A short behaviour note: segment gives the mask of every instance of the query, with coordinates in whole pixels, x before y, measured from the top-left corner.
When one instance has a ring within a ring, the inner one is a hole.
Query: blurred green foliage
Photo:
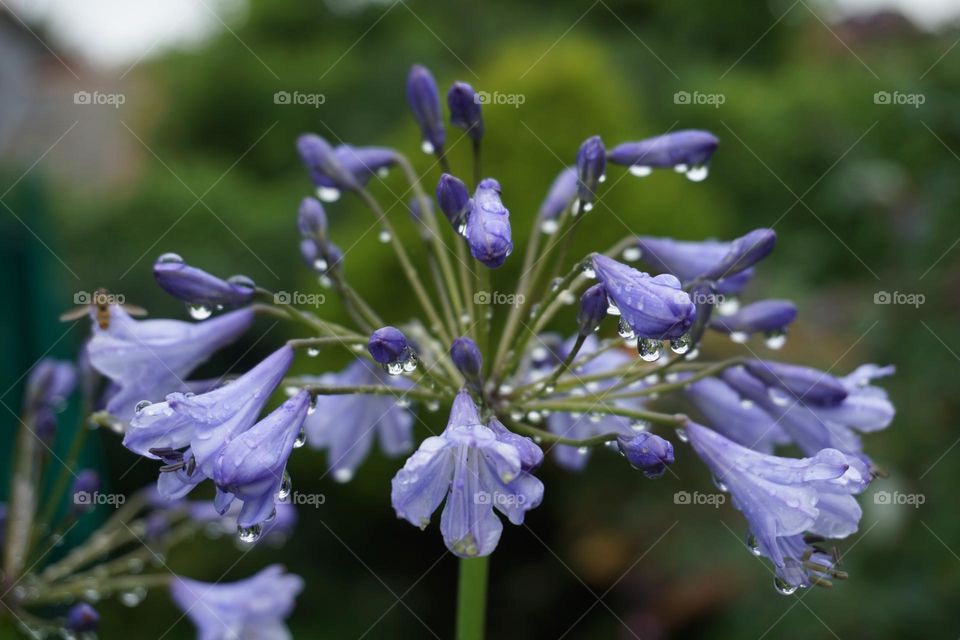
[[[960,48],[946,53],[958,33],[924,34],[895,21],[827,26],[806,4],[731,2],[466,2],[377,4],[337,14],[322,3],[255,0],[245,19],[192,52],[170,54],[137,70],[150,85],[127,124],[145,144],[135,185],[121,193],[87,195],[59,192],[54,203],[65,259],[93,286],[107,286],[160,316],[184,317],[183,309],[152,285],[149,266],[159,254],[170,250],[217,274],[246,273],[268,288],[309,291],[317,286],[298,257],[294,210],[311,186],[293,151],[295,135],[312,130],[332,140],[397,146],[411,154],[429,187],[440,173],[417,149],[418,137],[405,105],[403,85],[410,63],[429,64],[443,87],[460,78],[485,91],[524,94],[522,106],[486,106],[485,172],[499,178],[513,220],[519,254],[494,275],[494,290],[511,292],[532,217],[547,187],[585,138],[599,132],[608,144],[690,127],[711,129],[723,139],[707,182],[695,185],[667,171],[641,181],[612,169],[602,204],[588,218],[573,253],[603,248],[627,233],[730,237],[757,226],[775,226],[781,240],[749,295],[795,298],[802,314],[782,357],[846,373],[862,362],[895,363],[899,374],[886,383],[901,413],[890,430],[867,437],[868,452],[891,473],[876,489],[925,494],[921,508],[880,506],[865,495],[862,532],[842,545],[851,580],[788,600],[775,594],[769,569],[744,551],[742,518],[728,505],[718,510],[673,505],[674,491],[710,488],[709,476],[682,446],[674,476],[652,484],[607,452],[599,452],[583,476],[570,476],[546,464],[547,502],[529,516],[529,527],[507,527],[492,564],[491,638],[559,638],[612,637],[703,637],[852,638],[955,637],[960,619],[951,603],[960,589],[960,523],[955,516],[953,487],[960,465],[957,437],[957,261],[960,131],[955,98],[960,80]],[[278,560],[307,579],[291,624],[296,637],[429,637],[450,637],[456,567],[433,525],[424,534],[393,518],[387,484],[399,463],[374,454],[355,481],[343,487],[323,478],[322,455],[302,450],[292,462],[295,486],[327,495],[319,511],[301,510],[301,526],[286,548],[240,555],[227,543],[203,542],[170,557],[172,568],[196,578],[240,577]],[[388,252],[376,240],[369,212],[349,198],[328,207],[335,239],[345,251],[348,278],[397,323],[416,312]],[[161,634],[179,616],[164,595],[153,595],[135,611],[104,602],[104,638],[122,637],[131,627]],[[247,366],[293,332],[260,320],[261,329],[208,367]],[[111,438],[104,438],[116,483],[131,489],[155,476],[155,465],[138,463]],[[398,174],[373,188],[413,241]],[[875,291],[923,293],[923,307],[874,305]],[[276,91],[325,94],[319,108],[274,104]],[[925,94],[923,107],[874,104],[876,91]],[[674,104],[676,91],[724,94],[720,107]],[[467,175],[468,144],[453,144],[454,169]],[[307,365],[318,371],[341,367],[343,356],[327,355]],[[165,638],[193,637],[183,620]],[[332,299],[323,315],[345,321]],[[713,355],[731,350],[719,339],[708,347]],[[424,417],[433,430],[442,422],[437,415]],[[556,327],[569,331],[573,320],[563,317]]]

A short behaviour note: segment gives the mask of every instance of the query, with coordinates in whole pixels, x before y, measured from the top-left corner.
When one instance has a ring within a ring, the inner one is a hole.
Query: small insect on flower
[[[141,307],[134,305],[129,305],[124,302],[123,296],[116,296],[104,288],[98,288],[92,294],[77,295],[78,301],[82,298],[88,298],[89,301],[61,314],[58,319],[62,322],[68,322],[76,320],[90,314],[96,321],[100,329],[105,330],[109,328],[111,319],[110,307],[123,305],[127,314],[137,317],[147,316],[147,311]]]

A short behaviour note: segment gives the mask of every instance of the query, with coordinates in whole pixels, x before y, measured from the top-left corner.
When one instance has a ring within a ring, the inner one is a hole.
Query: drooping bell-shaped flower
[[[170,586],[172,599],[197,628],[199,640],[230,640],[244,638],[270,640],[286,640],[292,637],[284,622],[293,610],[296,596],[303,590],[303,580],[298,576],[288,573],[279,565],[272,565],[247,579],[230,583],[206,583],[178,576],[173,579]]]
[[[504,526],[494,513],[494,507],[515,524],[521,524],[527,511],[539,505],[543,494],[543,484],[523,469],[521,454],[517,447],[498,437],[492,429],[482,424],[476,405],[465,390],[461,390],[454,401],[447,427],[441,435],[426,438],[393,479],[391,499],[398,516],[421,528],[426,528],[433,513],[446,498],[441,520],[441,530],[447,547],[456,555],[463,557],[487,556],[495,549]]]
[[[467,217],[470,211],[471,205],[469,193],[463,181],[450,174],[443,173],[438,182],[436,190],[436,197],[440,209],[458,233],[464,233]]]
[[[827,373],[811,367],[753,359],[748,361],[744,365],[747,371],[770,387],[781,390],[808,404],[823,406],[836,406],[848,396],[848,390],[837,378]]]
[[[672,275],[666,274],[651,276],[603,255],[594,255],[592,262],[597,278],[605,287],[609,297],[619,310],[621,316],[637,337],[657,340],[678,339],[688,331],[693,323],[696,310],[688,294],[682,290],[680,281]]]
[[[585,141],[578,150],[576,167],[578,176],[577,192],[580,204],[584,211],[590,211],[596,198],[596,190],[605,178],[606,152],[602,139],[598,136],[593,136]]]
[[[285,468],[304,423],[311,400],[308,392],[300,391],[248,430],[238,435],[227,444],[214,465],[213,480],[221,490],[232,495],[244,504],[236,520],[239,527],[249,527],[260,524],[272,516],[275,509],[274,503],[283,483]]]
[[[539,217],[541,229],[544,233],[553,233],[557,230],[558,219],[564,210],[570,206],[576,196],[579,182],[577,166],[568,166],[560,172],[551,185],[539,211]]]
[[[424,150],[429,153],[441,152],[445,141],[445,133],[439,92],[435,79],[429,70],[421,65],[414,65],[408,75],[406,89],[407,99],[415,120],[420,128],[424,145]]]
[[[226,306],[234,307],[243,305],[252,301],[256,288],[252,280],[244,276],[234,276],[227,280],[222,279],[198,268],[189,265],[174,254],[165,254],[156,261],[153,267],[153,275],[158,285],[172,296],[189,304],[207,308]]]
[[[346,190],[350,191],[358,189],[361,185],[357,178],[341,161],[340,157],[332,146],[323,137],[313,134],[303,134],[297,140],[297,149],[302,161],[307,168],[313,181],[322,189],[332,189],[324,199],[335,200],[339,195],[339,190]]]
[[[472,256],[489,268],[499,268],[513,251],[512,234],[508,211],[502,203],[500,185],[496,180],[488,178],[481,181],[475,192],[471,209],[466,222],[466,235]]]
[[[598,283],[587,289],[581,296],[577,317],[577,321],[580,335],[586,336],[595,332],[607,315],[609,304],[606,289],[602,283]]]
[[[467,337],[459,337],[452,342],[450,350],[451,359],[458,370],[471,385],[477,390],[481,384],[482,367],[483,363],[480,349],[474,341]]]
[[[719,144],[718,138],[709,132],[700,130],[681,130],[642,140],[620,144],[609,152],[608,157],[609,161],[615,164],[628,166],[633,174],[639,176],[646,176],[655,168],[671,168],[688,175],[691,180],[701,180],[706,177],[705,168]]]
[[[777,569],[783,569],[787,563],[783,541],[808,532],[826,538],[842,538],[856,532],[862,511],[853,496],[863,491],[870,480],[866,467],[858,458],[846,455],[835,449],[824,449],[812,457],[797,459],[766,455],[739,445],[704,427],[691,422],[687,429],[691,445],[713,473],[719,484],[729,490],[736,506],[744,515],[760,551],[772,561]]]
[[[412,426],[414,417],[395,397],[387,395],[370,395],[356,394],[330,395],[318,394],[315,401],[315,410],[307,416],[304,426],[308,446],[328,451],[327,468],[334,480],[344,482],[351,480],[369,453],[375,436],[379,441],[381,449],[387,456],[394,457],[407,453],[413,448]],[[342,371],[302,379],[311,386],[322,387],[381,385],[394,387],[401,390],[414,386],[410,379],[387,375],[376,365],[364,359],[357,359]]]
[[[705,378],[684,386],[684,392],[686,396],[706,419],[708,426],[719,433],[739,444],[762,453],[772,453],[775,446],[788,444],[790,439],[773,417],[751,399],[742,397],[739,393],[722,380],[715,378]]]
[[[782,335],[797,316],[797,307],[789,300],[762,300],[742,307],[732,314],[714,316],[710,325],[712,329],[731,335],[741,341],[751,334],[762,333],[772,337]]]
[[[750,268],[765,258],[774,250],[776,243],[776,234],[772,229],[758,228],[730,242],[726,255],[702,276],[706,279],[718,281],[733,276]]]
[[[110,325],[102,330],[94,320],[93,335],[86,348],[91,365],[115,385],[117,391],[108,399],[106,410],[118,419],[127,420],[132,417],[136,405],[142,401],[158,401],[171,391],[181,388],[186,377],[216,351],[236,340],[251,324],[254,314],[251,308],[240,309],[197,323],[160,319],[136,321],[119,306],[110,306]]]
[[[482,138],[484,130],[480,97],[470,84],[458,81],[453,84],[447,94],[447,101],[450,114],[450,123],[455,127],[462,129],[467,132],[471,139],[477,142]]]
[[[617,440],[618,447],[633,467],[643,472],[645,476],[651,479],[657,479],[663,476],[667,469],[674,461],[674,454],[673,445],[660,436],[644,431],[629,436],[620,436]]]

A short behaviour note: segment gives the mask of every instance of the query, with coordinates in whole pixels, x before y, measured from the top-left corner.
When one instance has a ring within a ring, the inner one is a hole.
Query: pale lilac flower
[[[233,640],[244,638],[263,640],[288,640],[292,637],[284,622],[293,610],[295,599],[303,588],[303,580],[298,576],[288,573],[279,565],[272,565],[252,577],[233,583],[206,583],[178,576],[171,583],[171,596],[178,607],[191,619],[198,631],[198,640]]]
[[[692,168],[703,166],[709,162],[719,143],[718,138],[709,132],[700,130],[681,130],[638,141],[620,144],[608,153],[609,162],[630,167],[636,175],[645,175],[653,168],[670,168],[685,172]]]
[[[413,415],[392,396],[352,394],[336,395],[321,395],[316,396],[314,411],[306,419],[304,426],[308,444],[313,448],[328,450],[327,470],[337,482],[346,482],[353,478],[357,469],[369,454],[375,435],[379,439],[381,450],[392,458],[408,452],[413,448]],[[315,378],[304,378],[304,382],[319,387],[382,385],[403,389],[410,388],[413,384],[409,379],[387,375],[377,366],[364,359],[356,359],[342,372],[325,374]]]
[[[317,199],[311,197],[307,197],[302,200],[298,210],[298,228],[302,236],[321,240],[327,238],[328,220],[324,209],[322,205]]]
[[[735,335],[739,334],[745,336],[756,333],[777,334],[784,332],[789,325],[797,318],[797,307],[789,300],[762,300],[742,307],[732,314],[727,315],[715,316],[710,325],[712,329],[728,334]]]
[[[42,358],[30,373],[26,385],[23,412],[32,417],[32,427],[35,434],[44,442],[50,442],[54,437],[57,426],[57,414],[65,408],[67,400],[77,383],[77,368],[73,363],[49,358]]]
[[[361,184],[356,175],[343,165],[340,156],[324,138],[314,134],[303,134],[297,140],[296,144],[298,152],[312,179],[322,189],[331,189],[329,200],[335,200],[339,195],[339,190],[346,190],[351,191],[360,188]]]
[[[551,185],[539,211],[539,218],[541,222],[541,229],[545,232],[554,232],[557,227],[557,220],[561,214],[571,203],[576,196],[579,182],[578,172],[576,166],[569,166],[562,170]]]
[[[585,141],[578,150],[577,159],[577,170],[578,178],[577,193],[581,205],[585,211],[589,211],[592,207],[596,197],[596,190],[603,181],[606,164],[606,152],[602,139],[598,136],[593,136]]]
[[[458,370],[473,387],[477,391],[481,385],[482,363],[482,355],[478,346],[473,340],[467,337],[459,337],[452,342],[450,350],[451,359]]]
[[[825,372],[809,367],[754,359],[746,362],[745,367],[750,374],[763,381],[767,386],[779,389],[808,404],[824,406],[834,406],[842,402],[848,395],[848,390],[837,378]]]
[[[627,323],[637,337],[661,340],[680,338],[692,327],[696,310],[687,293],[683,291],[679,280],[672,275],[664,274],[653,277],[603,255],[594,255],[592,262],[597,278],[605,287],[610,298],[619,310],[623,321]]]
[[[772,229],[758,228],[730,242],[728,251],[723,258],[701,277],[710,280],[719,280],[736,275],[750,268],[765,258],[774,250],[776,242],[776,234]]]
[[[580,335],[588,335],[597,331],[600,325],[607,315],[609,305],[607,292],[605,287],[601,282],[587,289],[581,296],[577,317]]]
[[[114,383],[117,388],[106,404],[107,411],[119,419],[128,421],[132,416],[136,405],[142,401],[158,401],[172,391],[182,387],[185,378],[216,351],[236,340],[252,323],[254,312],[249,308],[239,309],[199,323],[160,319],[136,321],[119,306],[110,306],[110,327],[102,329],[93,321],[93,335],[87,347],[91,365]]]
[[[177,254],[165,254],[156,261],[153,268],[153,275],[158,285],[173,297],[193,305],[204,307],[239,306],[252,302],[256,287],[252,280],[244,276],[234,276],[227,280],[222,279],[198,268],[188,265]]]
[[[739,444],[763,453],[773,453],[775,446],[788,444],[790,439],[773,417],[751,399],[742,397],[739,393],[722,380],[715,378],[705,378],[684,386],[684,393],[705,418],[710,427],[721,434]]]
[[[212,478],[220,490],[230,494],[244,503],[236,521],[239,527],[249,527],[261,524],[274,514],[276,497],[281,490],[286,466],[302,428],[311,400],[308,392],[300,391],[248,430],[238,435],[225,445],[215,464]]]
[[[854,497],[866,488],[870,478],[863,461],[834,449],[825,449],[810,458],[796,459],[766,455],[741,446],[702,426],[690,422],[687,428],[690,443],[716,477],[718,483],[730,491],[735,505],[744,515],[761,553],[769,558],[778,570],[783,570],[787,565],[789,539],[807,532],[827,538],[842,538],[856,532],[862,512]]]
[[[452,175],[445,173],[439,179],[436,190],[436,197],[440,208],[453,227],[458,233],[462,233],[465,229],[466,220],[471,208],[471,200],[467,189],[463,181]]]
[[[447,95],[447,101],[450,114],[450,122],[452,126],[465,130],[475,143],[482,138],[484,130],[480,97],[470,84],[462,82],[455,82],[451,87]]]
[[[392,481],[392,503],[399,517],[418,527],[426,528],[432,514],[446,498],[441,520],[441,529],[447,547],[456,555],[463,557],[486,556],[494,550],[502,532],[502,523],[494,514],[494,506],[514,524],[521,524],[527,511],[539,505],[543,494],[543,484],[524,470],[520,452],[516,446],[498,437],[496,432],[482,424],[476,406],[466,390],[461,390],[454,401],[447,427],[441,435],[425,439]]]
[[[445,141],[445,134],[439,92],[435,79],[429,70],[421,65],[414,65],[409,72],[406,89],[408,102],[414,117],[421,130],[425,151],[440,153]]]
[[[466,235],[472,256],[489,268],[499,268],[513,251],[512,234],[508,211],[502,203],[500,185],[496,180],[488,178],[481,181],[475,192],[471,209],[466,222]]]

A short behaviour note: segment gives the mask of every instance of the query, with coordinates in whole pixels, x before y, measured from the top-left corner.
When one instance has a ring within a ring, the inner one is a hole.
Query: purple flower
[[[561,171],[552,183],[539,211],[539,218],[541,222],[541,230],[546,233],[554,233],[557,228],[557,220],[561,214],[570,204],[577,195],[579,180],[577,167],[570,166]]]
[[[163,319],[135,321],[119,306],[110,306],[110,326],[102,330],[94,320],[93,335],[87,347],[91,365],[119,387],[106,404],[107,411],[123,421],[132,418],[136,404],[142,401],[158,401],[171,391],[183,387],[183,379],[219,349],[233,342],[250,326],[254,315],[252,309],[246,308],[227,313],[203,322],[195,323]]]
[[[72,501],[71,509],[74,514],[92,510],[95,505],[92,495],[99,491],[101,484],[99,474],[94,470],[86,469],[81,471],[76,475],[71,489]]]
[[[462,82],[455,82],[451,87],[447,95],[447,101],[450,114],[450,123],[455,127],[465,130],[476,143],[482,138],[484,131],[480,98],[474,89],[469,84]]]
[[[369,453],[375,433],[385,454],[394,458],[413,449],[412,427],[413,417],[394,396],[348,394],[343,395],[317,395],[315,402],[315,410],[307,416],[305,423],[307,442],[312,448],[328,450],[328,469],[334,480],[344,482],[350,481]],[[318,387],[372,385],[384,385],[406,390],[414,384],[408,379],[385,375],[381,369],[366,360],[357,359],[342,371],[304,380]]]
[[[605,286],[610,299],[617,307],[623,320],[633,331],[637,337],[659,340],[681,338],[693,324],[696,310],[687,293],[682,290],[680,281],[672,275],[664,274],[653,277],[603,255],[595,255],[592,261],[598,280]]]
[[[705,167],[709,162],[719,143],[718,138],[709,132],[700,130],[682,130],[634,142],[623,143],[612,149],[608,155],[608,160],[613,163],[630,167],[632,174],[639,176],[648,175],[653,168],[673,168],[679,172],[686,173],[691,180],[699,181],[706,177]]]
[[[416,365],[416,355],[404,334],[393,326],[388,326],[375,330],[368,341],[368,351],[375,361],[381,364],[390,375],[399,375],[405,371],[412,371]]]
[[[797,318],[797,307],[789,300],[762,300],[743,307],[732,314],[714,317],[710,326],[714,329],[732,336],[745,339],[748,335],[756,333],[764,333],[770,335],[776,335],[784,333],[787,327]]]
[[[601,282],[587,289],[581,296],[577,319],[580,335],[588,335],[595,332],[607,315],[609,304],[606,289]]]
[[[219,488],[244,502],[237,519],[238,526],[246,528],[263,523],[275,512],[274,500],[280,491],[287,462],[303,426],[310,402],[310,394],[305,391],[301,391],[255,425],[226,444],[214,467],[213,479]]]
[[[690,422],[687,430],[691,445],[717,478],[717,482],[731,493],[735,506],[745,515],[760,552],[771,560],[780,572],[787,566],[787,546],[793,538],[806,532],[827,538],[842,538],[856,532],[862,511],[852,495],[862,492],[870,481],[866,466],[858,459],[833,449],[825,449],[810,458],[796,459],[766,455],[741,446],[702,426]]]
[[[726,254],[722,259],[702,276],[710,280],[719,280],[736,275],[750,268],[768,256],[775,249],[776,235],[772,229],[758,228],[732,241]]]
[[[80,602],[70,608],[68,612],[65,627],[70,631],[83,634],[95,632],[98,628],[100,617],[98,613],[92,606],[85,602]]]
[[[473,205],[467,219],[466,235],[472,256],[489,268],[499,268],[513,250],[509,212],[503,205],[500,194],[501,190],[499,183],[493,179],[488,178],[481,181],[474,194]]]
[[[313,180],[319,187],[321,198],[328,201],[336,200],[339,196],[339,190],[354,190],[359,188],[361,184],[357,177],[342,163],[340,156],[324,138],[314,134],[303,134],[297,140],[297,149],[302,161],[307,168]]]
[[[467,337],[459,337],[452,342],[450,350],[451,359],[458,370],[464,377],[469,382],[476,388],[479,388],[481,382],[482,366],[482,355],[478,346],[473,340]]]
[[[494,417],[490,421],[487,426],[495,435],[499,440],[515,447],[518,451],[520,455],[521,467],[524,472],[531,471],[539,467],[542,463],[544,458],[544,454],[541,448],[531,438],[517,434],[507,429],[499,420]]]
[[[447,427],[441,435],[425,439],[392,481],[392,503],[399,517],[418,527],[426,528],[432,514],[446,498],[441,520],[441,530],[447,547],[456,555],[463,557],[486,556],[494,550],[502,532],[502,523],[494,514],[494,506],[514,524],[521,524],[527,511],[539,505],[543,494],[543,484],[523,469],[521,454],[516,446],[498,436],[496,432],[482,424],[475,404],[466,391],[461,390],[454,401]]]
[[[193,305],[204,307],[239,306],[249,303],[253,298],[256,287],[252,280],[244,276],[234,276],[228,280],[224,280],[205,271],[187,264],[177,254],[165,254],[156,261],[153,268],[153,275],[158,285],[173,297]]]
[[[322,239],[326,238],[328,225],[328,220],[324,209],[321,203],[315,198],[307,197],[302,200],[298,210],[298,228],[302,236],[306,238],[313,238]]]
[[[42,441],[49,442],[53,439],[57,426],[56,414],[66,407],[67,399],[75,387],[77,380],[77,368],[73,363],[49,358],[42,358],[31,371],[26,384],[24,403],[24,412],[31,415],[33,431]]]
[[[605,177],[604,173],[606,165],[606,152],[602,139],[598,136],[593,136],[585,141],[578,150],[576,167],[577,166],[578,181],[577,190],[579,199],[584,211],[590,211],[594,203],[596,190]]]
[[[438,87],[430,71],[422,65],[414,65],[409,72],[406,89],[408,102],[410,106],[414,117],[421,130],[424,143],[424,150],[428,153],[441,152],[445,141],[445,134]]]
[[[784,363],[756,360],[750,360],[745,363],[747,371],[770,387],[779,389],[808,404],[823,406],[836,406],[848,396],[848,390],[838,379],[827,373],[814,368]]]
[[[764,409],[748,398],[742,398],[739,393],[722,380],[714,378],[704,378],[684,387],[684,391],[686,396],[706,419],[711,428],[739,444],[763,453],[772,453],[775,446],[789,443],[790,439],[776,421]]]
[[[171,596],[175,603],[192,621],[197,628],[199,640],[228,640],[236,638],[256,638],[266,640],[279,640],[291,637],[284,621],[293,610],[295,598],[303,588],[303,580],[298,576],[286,573],[280,565],[272,565],[252,577],[234,583],[205,583],[178,576],[171,582]]]
[[[441,210],[459,234],[465,233],[466,219],[471,207],[469,193],[464,183],[454,176],[444,173],[438,182],[436,190],[436,197]]]
[[[654,434],[647,432],[639,432],[630,436],[620,436],[617,441],[620,450],[634,468],[642,471],[647,478],[657,479],[663,476],[668,466],[674,462],[674,452],[672,444],[668,441]]]

